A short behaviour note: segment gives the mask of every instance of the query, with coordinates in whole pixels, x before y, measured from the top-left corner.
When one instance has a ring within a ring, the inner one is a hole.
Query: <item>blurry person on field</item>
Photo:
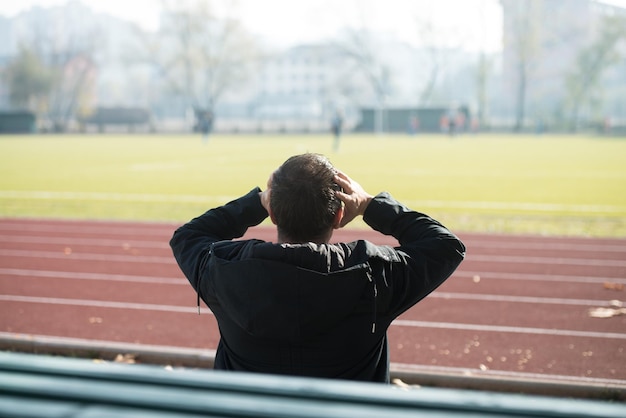
[[[333,135],[333,149],[336,153],[339,149],[340,143],[343,127],[344,120],[344,116],[342,110],[338,109],[335,113],[332,119],[331,124],[331,128]]]
[[[203,142],[206,143],[208,140],[209,136],[212,131],[213,127],[214,116],[212,110],[208,110],[200,112],[200,119],[199,123],[203,138]]]
[[[410,209],[385,192],[372,195],[345,173],[335,168],[324,155],[307,153],[290,157],[270,175],[266,189],[255,188],[245,195],[222,206],[211,209],[182,226],[173,235],[170,244],[179,266],[197,293],[213,312],[219,326],[220,338],[215,359],[215,369],[378,382],[389,382],[389,354],[387,330],[394,319],[432,292],[452,274],[465,257],[465,246],[452,232],[427,215]],[[364,239],[332,243],[333,232],[359,217],[373,229],[397,239],[397,246],[377,245]],[[276,226],[276,242],[241,238],[250,227],[261,224],[268,216]]]

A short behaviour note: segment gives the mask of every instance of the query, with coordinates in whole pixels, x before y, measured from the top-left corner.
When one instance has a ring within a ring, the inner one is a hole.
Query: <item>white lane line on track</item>
[[[473,271],[468,271],[458,270],[453,273],[451,280],[459,280],[462,278],[467,278],[472,279],[478,276],[481,280],[486,279],[508,280],[515,281],[534,281],[564,283],[572,282],[576,283],[595,284],[607,282],[620,283],[626,284],[626,278],[578,276],[564,275],[540,274],[520,273]],[[166,281],[172,281],[181,280],[173,277],[168,278],[151,276],[117,275],[119,274],[101,274],[85,272],[72,272],[49,270],[0,268],[0,275],[9,275],[43,277],[50,277],[79,279],[83,278],[88,279],[92,279],[120,281],[141,281],[156,282],[161,280]]]
[[[513,256],[491,255],[478,255],[468,254],[466,260],[467,261],[472,261],[506,263],[539,264],[564,265],[594,266],[611,267],[626,267],[626,260],[585,259],[575,257],[569,258],[561,257]]]
[[[107,224],[96,221],[68,221],[67,223],[51,224],[42,224],[34,221],[30,223],[4,223],[0,222],[0,230],[9,231],[42,232],[49,232],[65,234],[70,233],[74,234],[78,233],[90,236],[97,235],[126,235],[130,236],[145,235],[161,236],[164,240],[168,240],[176,229],[184,223],[160,224],[152,224],[144,222],[121,221],[114,224]]]
[[[185,286],[189,286],[188,280],[181,278],[173,278],[108,274],[64,272],[33,270],[9,269],[0,268],[0,276],[14,276],[34,278],[56,278],[76,280],[90,280],[111,281],[131,283],[160,284],[167,284]],[[589,300],[558,298],[532,297],[486,294],[469,293],[447,292],[435,291],[428,297],[442,299],[486,301],[491,302],[522,303],[564,305],[597,307],[602,306],[608,306],[607,300]]]
[[[19,231],[56,233],[60,235],[55,239],[65,239],[65,234],[70,233],[74,234],[78,233],[88,236],[84,239],[99,239],[93,235],[114,235],[129,236],[130,241],[139,234],[160,237],[156,242],[166,245],[176,228],[183,224],[153,224],[142,222],[120,221],[119,224],[104,225],[96,221],[89,223],[77,224],[73,221],[56,225],[22,222],[4,223],[0,221],[0,231]],[[483,248],[541,250],[576,251],[591,252],[609,252],[626,253],[626,244],[619,244],[625,241],[615,239],[615,243],[609,242],[595,242],[591,237],[587,243],[580,241],[584,238],[572,237],[575,242],[561,242],[564,237],[541,237],[539,243],[535,237],[525,237],[513,236],[514,240],[523,239],[519,242],[515,241],[467,240],[468,248]],[[7,235],[0,235],[0,240],[17,239],[11,233]],[[355,232],[362,232],[365,238],[373,232],[369,230],[359,230]],[[273,227],[257,226],[259,230],[268,229],[274,231]],[[36,239],[35,237],[20,237],[25,240]],[[43,236],[42,240],[55,238]],[[125,238],[116,238],[123,242]]]
[[[463,264],[460,269],[455,271],[453,278],[460,279],[461,277],[473,279],[475,276],[481,279],[513,280],[514,281],[539,281],[546,282],[546,281],[558,283],[562,282],[585,283],[592,283],[594,284],[607,282],[620,283],[626,284],[626,278],[604,277],[598,277],[567,275],[540,274],[522,273],[500,272],[468,271],[463,270]]]
[[[589,338],[612,339],[626,339],[626,334],[568,330],[501,326],[436,322],[405,320],[394,320],[391,325],[418,328],[445,329],[469,331],[490,332],[524,334],[550,335]],[[78,306],[123,309],[148,310],[154,311],[197,314],[197,307],[185,307],[165,305],[132,303],[78,299],[55,298],[9,295],[0,295],[0,301],[12,302]],[[203,307],[201,312],[213,314],[208,308]]]
[[[432,298],[482,301],[495,302],[518,303],[543,304],[560,305],[585,306],[593,307],[604,306],[608,306],[608,301],[558,298],[535,297],[515,296],[487,294],[477,294],[446,292],[439,292],[437,291],[432,293],[427,297]]]
[[[172,233],[184,222],[158,222],[121,220],[117,221],[83,221],[79,220],[53,221],[43,219],[30,221],[0,220],[0,231],[55,232],[62,234],[69,233],[117,235],[126,235],[135,236],[139,230],[141,234],[161,236],[168,241]],[[626,252],[626,240],[615,238],[601,238],[599,243],[595,238],[574,237],[528,236],[512,235],[510,241],[484,239],[471,236],[466,241],[474,248],[502,248],[563,250]],[[252,230],[267,230],[274,232],[274,227],[263,225],[252,227]],[[345,231],[367,234],[371,233],[370,229],[357,229],[353,231],[346,229]],[[491,234],[481,234],[489,236]]]
[[[92,280],[134,283],[157,284],[165,284],[185,286],[189,286],[188,281],[183,277],[178,278],[166,277],[142,276],[81,272],[74,272],[22,269],[0,268],[0,276],[10,276],[34,278],[55,278],[73,280]],[[474,300],[496,302],[519,303],[551,304],[581,306],[605,306],[608,302],[604,300],[573,299],[517,296],[474,293],[446,292],[437,290],[428,296],[432,298],[463,300]]]
[[[92,237],[80,238],[63,235],[64,231],[57,231],[62,234],[59,236],[18,236],[10,234],[0,234],[0,242],[12,243],[53,244],[76,245],[85,245],[109,247],[119,247],[127,245],[132,247],[153,248],[169,248],[169,240],[170,236],[163,236],[162,239],[157,239],[149,241],[120,238],[113,239]],[[477,248],[489,249],[490,248],[502,249],[537,250],[544,250],[570,252],[579,251],[588,253],[593,252],[618,253],[623,253],[626,257],[626,246],[607,244],[554,243],[547,240],[543,243],[523,242],[493,242],[485,241],[478,245],[474,242],[465,243],[472,249],[472,254],[475,253]]]
[[[175,264],[174,256],[151,256],[129,255],[98,254],[90,253],[81,253],[73,252],[66,254],[63,252],[17,250],[0,250],[0,256],[11,257],[40,258],[53,259],[62,259],[74,261],[84,260],[91,261],[122,262],[162,264]]]
[[[68,272],[40,270],[20,269],[14,269],[0,268],[0,276],[14,276],[34,278],[55,278],[77,280],[91,280],[110,281],[132,283],[161,284],[179,285],[190,286],[189,282],[184,277],[178,278],[174,278],[147,276],[140,276],[116,274],[109,274],[82,272]]]
[[[90,307],[122,309],[184,313],[194,313],[197,315],[198,310],[197,307],[186,307],[166,305],[134,303],[106,301],[60,298],[39,297],[8,295],[0,295],[0,301],[5,301],[25,303],[33,303],[57,305],[64,305]],[[209,308],[205,308],[203,312],[207,312]]]
[[[541,239],[542,242],[535,242],[533,238],[518,242],[498,240],[497,241],[479,240],[463,240],[469,248],[487,248],[510,249],[528,250],[571,251],[598,252],[611,252],[626,253],[626,245],[612,244],[603,242],[599,243],[591,242],[587,243],[577,242],[555,242],[549,236]]]
[[[123,262],[168,263],[174,263],[173,256],[166,257],[154,256],[126,255],[118,255],[86,253],[73,252],[69,254],[61,252],[0,249],[0,256],[13,257],[23,257],[76,260],[109,261]],[[475,261],[495,263],[549,264],[554,265],[568,265],[585,266],[608,267],[626,267],[626,260],[604,260],[572,258],[534,257],[512,256],[491,256],[469,255],[465,261]]]
[[[130,248],[146,248],[167,249],[171,248],[167,242],[159,240],[154,241],[117,239],[95,238],[86,238],[66,237],[62,236],[58,237],[29,236],[0,235],[0,242],[13,243],[38,244],[82,245],[91,246],[113,247]]]

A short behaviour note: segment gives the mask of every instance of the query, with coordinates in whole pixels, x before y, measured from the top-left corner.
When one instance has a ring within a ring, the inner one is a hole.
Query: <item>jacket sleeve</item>
[[[364,213],[364,221],[374,229],[386,235],[390,235],[398,240],[399,246],[395,248],[395,262],[384,268],[384,280],[379,286],[381,309],[392,320],[433,291],[449,277],[464,259],[466,248],[459,238],[438,222],[427,215],[412,210],[397,201],[386,192],[375,196]]]
[[[170,245],[177,263],[196,291],[200,274],[210,254],[211,245],[217,241],[230,240],[243,236],[249,227],[257,225],[263,221],[268,215],[258,195],[261,190],[257,187],[245,195],[222,206],[210,210],[177,229],[170,241]]]

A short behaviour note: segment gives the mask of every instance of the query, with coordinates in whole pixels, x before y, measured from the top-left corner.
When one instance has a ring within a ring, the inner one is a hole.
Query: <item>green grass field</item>
[[[573,136],[546,136],[467,135],[451,138],[446,136],[368,135],[345,135],[338,153],[333,153],[330,135],[271,135],[246,136],[215,135],[204,145],[199,135],[83,135],[0,136],[0,217],[27,217],[185,221],[209,208],[241,195],[258,185],[264,187],[270,173],[290,155],[309,151],[327,154],[333,163],[363,185],[371,194],[386,190],[411,207],[435,216],[455,231],[466,231],[626,237],[626,139]]]

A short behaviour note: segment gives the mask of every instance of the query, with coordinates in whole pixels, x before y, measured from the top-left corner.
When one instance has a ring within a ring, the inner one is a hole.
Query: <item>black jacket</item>
[[[215,369],[389,382],[389,358],[386,333],[388,327],[395,318],[430,293],[451,275],[464,258],[465,247],[459,239],[439,223],[426,215],[410,210],[386,193],[378,194],[368,205],[363,220],[374,229],[399,240],[399,247],[378,246],[364,240],[334,244],[280,244],[254,240],[233,240],[242,237],[247,229],[262,222],[268,215],[261,204],[257,188],[240,198],[197,217],[176,231],[170,243],[176,260],[198,295],[210,308],[217,319],[221,337],[215,360]]]

